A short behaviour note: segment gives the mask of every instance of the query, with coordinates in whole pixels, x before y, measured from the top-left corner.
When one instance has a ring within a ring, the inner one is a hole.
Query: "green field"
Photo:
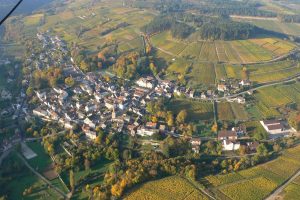
[[[5,182],[7,183],[3,186],[5,187],[0,190],[7,192],[5,193],[9,194],[8,199],[14,200],[25,199],[23,200],[40,199],[44,199],[55,200],[63,198],[54,190],[50,188],[41,180],[38,177],[31,173],[31,171],[25,166],[23,166],[22,171],[23,172],[18,172],[13,174],[12,180]],[[10,159],[20,163],[22,162],[15,153],[10,154]],[[28,187],[32,187],[32,193],[25,196],[23,194],[24,190],[30,188]],[[5,169],[6,162],[8,160],[4,160],[3,164]],[[1,173],[1,168],[0,171]],[[6,178],[8,177],[3,177]]]
[[[234,19],[238,21],[242,21],[250,23],[262,28],[273,31],[290,35],[298,36],[300,33],[300,25],[296,23],[287,23],[281,22],[277,20],[272,20],[254,19]]]
[[[205,200],[209,198],[204,195],[204,194],[197,189],[190,183],[186,180],[177,176],[174,176],[166,178],[159,180],[153,181],[146,183],[134,190],[124,197],[125,200],[137,200],[135,199],[144,200],[183,200],[181,199],[190,200]]]
[[[275,189],[282,184],[285,180],[293,175],[296,171],[300,169],[300,163],[299,159],[300,151],[300,146],[295,147],[285,151],[282,156],[272,161],[259,165],[255,167],[229,174],[212,176],[212,175],[206,177],[201,181],[214,192],[216,196],[222,199],[243,200],[257,199],[258,200],[263,199]],[[287,199],[294,197],[296,197],[296,188],[299,188],[299,185],[295,186],[298,180],[294,180],[296,181],[290,187],[286,188],[285,195],[289,195]]]
[[[212,103],[204,103],[196,101],[192,101],[184,99],[174,99],[176,100],[172,100],[168,105],[168,109],[172,111],[176,114],[178,114],[181,110],[186,109],[188,113],[188,121],[189,121],[210,120],[214,118],[213,111],[213,107]]]

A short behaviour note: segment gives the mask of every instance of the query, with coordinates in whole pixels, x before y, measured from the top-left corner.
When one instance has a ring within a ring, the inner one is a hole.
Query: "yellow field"
[[[33,26],[38,25],[40,21],[44,16],[44,14],[35,14],[24,18],[24,24],[27,26]]]
[[[244,170],[233,173],[222,175],[208,176],[204,178],[208,182],[207,186],[213,188],[213,191],[215,191],[215,195],[221,199],[244,200],[258,200],[263,199],[279,186],[287,179],[293,175],[296,171],[300,169],[300,146],[299,146],[287,150],[278,158],[272,161]],[[290,185],[284,192],[281,196],[291,197],[291,199],[296,199],[296,190],[300,186]],[[296,179],[293,184],[299,184],[300,181]]]
[[[140,187],[132,192],[123,199],[127,200],[182,200],[208,200],[208,197],[207,197],[198,190],[191,184],[186,180],[177,176],[174,176],[166,178],[160,180],[154,181],[149,182],[144,184]]]

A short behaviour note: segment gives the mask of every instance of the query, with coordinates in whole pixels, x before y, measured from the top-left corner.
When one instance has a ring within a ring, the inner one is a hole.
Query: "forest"
[[[198,16],[189,14],[178,13],[180,14],[175,14],[156,17],[148,24],[142,27],[142,31],[149,35],[165,31],[170,30],[173,37],[181,39],[187,38],[191,34],[196,31],[195,30],[194,26],[197,27],[199,32],[202,39],[221,40],[247,39],[252,37],[257,34],[266,33],[266,31],[253,25],[247,23],[237,22],[232,21],[227,17],[225,16],[221,19],[219,18]],[[193,26],[187,25],[189,24],[193,24]]]

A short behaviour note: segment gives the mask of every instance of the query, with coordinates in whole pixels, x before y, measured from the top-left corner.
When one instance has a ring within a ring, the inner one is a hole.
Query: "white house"
[[[137,129],[137,134],[141,136],[151,136],[156,133],[159,133],[159,130],[157,129],[150,129],[145,127],[141,127]]]
[[[223,150],[226,151],[238,150],[240,148],[240,144],[239,142],[235,142],[228,140],[223,140],[222,147],[223,145]]]
[[[136,84],[141,87],[153,89],[151,88],[154,88],[155,84],[155,79],[152,77],[149,76],[145,78],[143,77],[136,81]]]

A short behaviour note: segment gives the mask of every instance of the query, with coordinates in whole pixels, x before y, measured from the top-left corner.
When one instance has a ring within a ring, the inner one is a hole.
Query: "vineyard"
[[[159,51],[163,51],[167,52],[174,57],[187,57],[196,61],[194,62],[219,62],[235,64],[244,63],[249,63],[267,61],[286,54],[295,49],[297,46],[290,42],[275,38],[268,38],[244,40],[228,41],[198,41],[191,38],[189,42],[173,39],[169,32],[162,32],[152,37],[151,40],[154,46],[157,47]]]
[[[181,199],[190,200],[207,200],[209,199],[205,195],[195,188],[186,180],[177,176],[174,176],[166,178],[160,180],[148,182],[129,194],[129,195],[124,198],[126,200],[137,200],[135,199],[144,200],[183,200]]]
[[[223,199],[241,200],[257,199],[257,200],[265,198],[269,194],[287,179],[300,169],[300,146],[295,147],[285,151],[282,156],[274,160],[258,166],[237,172],[223,175],[209,176],[205,177],[205,181],[201,180],[204,182],[206,181],[210,184],[205,184],[212,189],[217,197],[223,196]],[[299,187],[299,185],[294,186],[299,182],[300,179],[296,179],[292,185],[288,187],[285,191],[288,196],[288,191]],[[290,195],[296,194],[292,192]]]
[[[260,119],[262,118],[279,117],[280,115],[281,114],[277,111],[280,109],[285,108],[287,104],[294,103],[300,103],[300,98],[299,96],[300,92],[299,87],[299,83],[295,82],[294,83],[277,85],[276,86],[272,86],[260,89],[254,94],[255,99],[257,100],[256,103],[249,108],[247,108],[247,110],[250,115]]]
[[[204,103],[196,101],[191,101],[182,99],[177,99],[171,101],[168,106],[168,109],[172,110],[175,114],[178,114],[181,110],[186,109],[188,113],[188,121],[192,121],[207,120],[213,119],[213,108],[212,103]]]
[[[218,119],[221,120],[236,120],[234,119],[243,120],[247,120],[248,118],[247,112],[246,112],[244,108],[241,104],[235,103],[221,102],[220,104],[219,102],[217,107],[218,113]]]

